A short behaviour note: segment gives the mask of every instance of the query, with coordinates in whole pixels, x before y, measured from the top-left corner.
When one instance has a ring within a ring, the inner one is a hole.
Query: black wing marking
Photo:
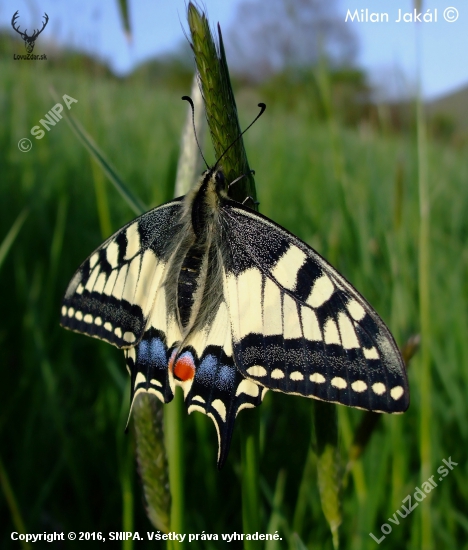
[[[268,219],[231,201],[225,200],[221,210],[222,245],[225,257],[224,293],[231,315],[234,361],[243,375],[268,388],[282,392],[302,395],[370,410],[386,412],[404,412],[409,404],[409,390],[403,361],[391,334],[378,315],[359,293],[316,252],[296,237]]]
[[[180,221],[183,204],[179,198],[144,214],[122,228],[103,243],[77,270],[68,287],[62,303],[61,324],[66,328],[110,342],[120,348],[127,348],[137,343],[142,337],[165,266],[181,228]]]

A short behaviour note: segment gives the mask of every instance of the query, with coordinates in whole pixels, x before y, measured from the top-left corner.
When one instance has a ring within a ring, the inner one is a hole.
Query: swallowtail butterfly
[[[216,165],[204,172],[196,187],[186,195],[155,208],[123,227],[98,247],[78,269],[67,288],[61,311],[61,324],[66,328],[107,341],[123,350],[131,378],[132,400],[141,392],[154,393],[164,404],[172,400],[176,386],[182,387],[188,412],[199,411],[209,416],[216,426],[219,441],[218,467],[222,466],[227,457],[236,416],[241,409],[259,406],[268,389],[374,411],[394,413],[404,412],[409,404],[408,385],[403,361],[392,336],[380,317],[357,291],[313,249],[273,221],[228,197],[228,186],[221,169]]]

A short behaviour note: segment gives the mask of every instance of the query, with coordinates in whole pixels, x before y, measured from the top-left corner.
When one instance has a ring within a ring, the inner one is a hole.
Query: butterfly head
[[[205,193],[208,195],[214,195],[226,197],[227,195],[229,186],[227,182],[226,178],[222,169],[215,165],[204,172],[201,179],[201,184],[200,189],[205,188]]]
[[[228,188],[227,182],[223,172],[220,168],[215,168],[217,169],[214,169],[213,177],[215,190],[218,194],[227,194]]]

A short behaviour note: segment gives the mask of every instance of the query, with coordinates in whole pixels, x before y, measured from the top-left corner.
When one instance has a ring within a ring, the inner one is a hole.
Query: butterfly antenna
[[[201,155],[206,166],[209,170],[209,165],[208,165],[204,156],[198,140],[198,137],[196,132],[194,116],[194,107],[193,100],[188,96],[184,96],[180,99],[187,101],[190,105],[192,110],[192,122],[195,139]]]
[[[226,154],[233,146],[247,131],[260,117],[264,112],[267,106],[263,103],[259,103],[258,106],[261,109],[260,112],[255,118],[236,138],[227,148],[222,154],[216,162],[214,168],[216,168],[221,160]]]

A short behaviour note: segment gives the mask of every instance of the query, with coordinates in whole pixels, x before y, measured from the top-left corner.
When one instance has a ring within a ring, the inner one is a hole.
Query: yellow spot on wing
[[[376,348],[374,347],[373,347],[369,349],[363,348],[363,353],[367,360],[368,359],[379,359],[379,356]]]
[[[329,318],[326,322],[324,326],[324,338],[326,344],[341,344],[337,325],[333,319]]]
[[[322,276],[316,279],[313,286],[310,294],[306,301],[307,304],[315,308],[316,308],[322,305],[330,298],[333,293],[334,289],[334,285],[330,279],[327,275],[323,274]]]
[[[139,372],[138,372],[135,378],[135,387],[139,385],[139,384],[146,383],[146,378],[143,373]]]
[[[379,383],[375,383],[372,385],[372,389],[377,395],[381,395],[385,393],[386,389],[385,385],[383,383],[377,382]]]
[[[102,293],[104,289],[107,278],[106,279],[106,274],[103,272],[101,272],[98,277],[95,285],[94,286],[93,291],[98,293]],[[78,286],[77,293],[79,288]],[[78,285],[81,286],[83,285]]]
[[[123,335],[123,340],[129,343],[133,343],[136,339],[135,335],[131,332],[125,332]]]
[[[233,319],[231,311],[231,317],[233,324],[237,321],[239,329],[239,335],[241,338],[248,334],[253,333],[260,334],[263,327],[263,323],[261,303],[261,296],[262,274],[257,268],[252,268],[242,272],[237,278],[228,277],[229,289],[230,290],[229,303],[233,302],[237,302],[238,306],[237,319]]]
[[[224,404],[220,399],[215,399],[211,404],[211,405],[218,413],[224,422],[226,421],[226,408]]]
[[[289,295],[285,294],[284,296],[283,309],[284,337],[286,339],[291,339],[302,338],[302,334],[301,325],[299,319],[297,307],[296,303]]]
[[[90,268],[93,268],[96,264],[99,258],[99,253],[97,252],[95,252],[91,257],[89,261],[90,263]]]
[[[251,376],[259,377],[263,377],[267,375],[267,371],[263,366],[255,365],[256,366],[249,367],[246,372]]]
[[[243,402],[238,408],[236,412],[236,418],[237,416],[241,410],[249,408],[253,408],[256,407],[252,404],[248,402]]]
[[[154,297],[160,282],[164,267],[163,263],[158,263],[155,254],[149,249],[144,252],[141,263],[140,276],[138,280],[133,300],[137,304],[142,308],[144,316],[147,317],[154,302]]]
[[[285,377],[284,372],[279,369],[274,369],[271,374],[271,378],[276,379],[282,379]]]
[[[205,402],[204,398],[199,395],[196,395],[192,397],[192,401],[196,400],[197,401],[201,403],[205,403]]]
[[[138,224],[139,223],[135,222],[127,228],[126,232],[127,244],[126,251],[124,259],[129,260],[133,257],[139,252],[140,248],[140,235],[138,229]]]
[[[341,341],[344,348],[347,349],[359,348],[360,346],[353,324],[349,318],[343,311],[338,314],[338,324],[341,337]]]
[[[140,274],[140,268],[141,260],[139,256],[138,256],[133,259],[129,265],[125,282],[124,290],[122,294],[122,298],[132,304],[134,303],[134,298],[135,292]]]
[[[305,262],[307,258],[306,254],[296,246],[292,245],[280,258],[271,272],[272,275],[280,285],[289,290],[293,290],[296,284],[298,271]]]
[[[270,279],[266,277],[263,298],[263,310],[262,314],[263,320],[263,324],[262,333],[266,336],[283,334],[283,326],[281,312],[281,296],[279,287]]]
[[[117,299],[120,300],[122,297],[125,286],[126,277],[128,268],[128,264],[125,264],[118,272],[118,276],[111,294]]]
[[[364,381],[360,380],[357,380],[351,384],[351,388],[356,392],[359,393],[363,392],[367,389],[367,385]]]
[[[310,308],[306,307],[302,307],[301,312],[302,322],[304,334],[304,338],[311,341],[322,341],[322,336],[319,325],[317,317],[314,311]]]
[[[91,274],[85,286],[86,290],[91,291],[92,291],[93,288],[97,278],[99,274],[99,266],[96,266],[91,273]]]
[[[112,241],[107,247],[106,252],[106,256],[107,260],[111,266],[112,268],[116,268],[118,265],[118,258],[119,248],[118,244],[114,241]]]
[[[347,383],[346,380],[340,377],[333,377],[331,381],[331,385],[339,389],[343,389],[347,387]]]
[[[402,386],[395,386],[390,390],[390,394],[391,396],[394,400],[398,400],[404,393],[404,390]]]
[[[191,414],[191,412],[196,411],[206,414],[206,412],[205,408],[200,405],[199,405],[192,403],[188,408],[187,410],[188,414]]]
[[[257,397],[259,393],[259,386],[256,384],[246,379],[242,380],[237,389],[236,393],[236,397],[242,393],[253,397]]]
[[[115,283],[118,275],[118,272],[119,271],[115,270],[111,272],[111,273],[104,288],[103,293],[109,296],[112,294]]]
[[[347,308],[350,314],[354,320],[358,321],[362,320],[365,316],[366,314],[365,310],[356,300],[352,299],[347,303]]]

